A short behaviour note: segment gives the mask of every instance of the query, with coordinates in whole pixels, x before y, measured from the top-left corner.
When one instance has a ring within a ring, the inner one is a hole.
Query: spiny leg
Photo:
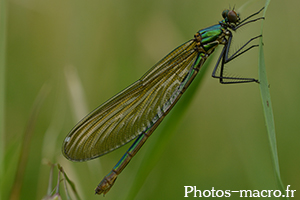
[[[258,38],[262,37],[262,35],[257,35],[259,36],[254,37],[249,40],[240,48],[229,57],[228,56],[229,50],[231,43],[232,38],[231,36],[230,41],[228,41],[229,44],[228,45],[225,54],[226,52],[225,59],[225,64],[237,57],[241,55],[251,49],[255,47],[257,47],[260,45],[253,45],[249,47],[241,52],[240,51],[246,47],[250,42]]]
[[[229,57],[228,54],[230,49],[232,38],[232,34],[230,34],[227,42],[223,48],[221,53],[216,64],[212,74],[213,79],[214,78],[218,78],[222,84],[244,83],[251,82],[255,82],[259,83],[260,82],[256,79],[252,78],[243,78],[235,77],[223,76],[224,72],[224,66],[231,61],[241,55],[253,48],[259,46],[257,45],[253,45],[249,47],[246,49],[244,49],[250,42],[262,36],[262,35],[257,36],[252,38],[247,42],[240,48],[234,53]],[[219,65],[221,61],[220,75],[218,76],[217,77],[216,72],[219,66]],[[231,80],[233,81],[226,81],[222,79]]]

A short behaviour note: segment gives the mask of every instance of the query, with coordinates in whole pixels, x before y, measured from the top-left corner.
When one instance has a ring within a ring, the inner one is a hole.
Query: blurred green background
[[[48,161],[61,164],[70,179],[75,183],[77,191],[82,199],[97,199],[104,198],[94,194],[94,188],[112,168],[127,149],[128,145],[105,156],[85,163],[77,163],[66,160],[61,153],[61,146],[65,136],[81,117],[139,78],[152,66],[174,48],[193,37],[198,30],[217,23],[221,20],[221,12],[230,6],[238,8],[248,1],[236,0],[218,0],[210,1],[192,0],[176,1],[98,0],[74,1],[56,0],[30,1],[12,0],[7,5],[7,25],[5,91],[5,103],[4,162],[0,163],[4,173],[1,182],[1,199],[9,199],[15,179],[21,182],[20,199],[41,199],[47,194],[50,166],[46,164]],[[167,142],[157,153],[158,157],[144,183],[135,182],[133,178],[147,155],[151,155],[151,148],[155,147],[165,127],[163,122],[119,177],[105,199],[125,199],[129,191],[140,187],[135,199],[183,199],[185,186],[196,186],[200,190],[209,190],[213,187],[219,190],[233,190],[248,189],[252,190],[277,189],[262,108],[258,84],[221,85],[216,79],[211,78],[212,70],[220,50],[212,59],[202,82],[180,120]],[[291,189],[297,190],[293,199],[300,199],[300,155],[300,116],[300,66],[299,53],[300,49],[299,24],[300,14],[299,10],[300,2],[295,0],[286,1],[272,0],[268,8],[264,25],[264,47],[268,78],[270,85],[277,137],[277,146],[282,179],[285,185],[291,185]],[[236,74],[245,74],[249,77],[257,77],[258,49],[254,49],[229,64],[229,68]],[[237,30],[233,45],[234,49],[238,49],[248,39],[259,34],[261,25],[259,22]],[[39,94],[45,97],[38,112],[35,123],[25,136],[28,125],[34,118],[32,114],[36,99],[40,100]],[[240,13],[242,18],[257,11],[264,5],[265,1],[259,0]],[[18,160],[21,155],[26,162],[21,165],[24,170],[24,177],[16,178]],[[65,199],[63,188],[61,186],[61,196]],[[24,142],[27,153],[21,150]],[[57,169],[53,176],[56,185]],[[176,113],[171,111],[166,120]],[[238,195],[233,194],[232,199],[238,199]]]

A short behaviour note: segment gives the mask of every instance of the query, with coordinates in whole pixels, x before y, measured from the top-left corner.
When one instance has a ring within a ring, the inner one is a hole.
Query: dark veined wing
[[[79,122],[69,133],[63,143],[63,153],[66,158],[75,161],[80,161],[89,160],[105,154],[127,143],[152,127],[164,114],[177,97],[182,89],[182,83],[188,75],[190,70],[193,66],[198,54],[194,48],[196,44],[194,40],[190,40],[175,49],[154,66],[143,76],[137,81],[98,107]]]

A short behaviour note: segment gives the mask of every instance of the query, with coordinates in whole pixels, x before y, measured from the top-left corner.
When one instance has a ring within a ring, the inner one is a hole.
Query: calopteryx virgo
[[[156,64],[145,74],[137,81],[101,105],[85,117],[72,129],[63,142],[63,155],[68,159],[74,161],[87,161],[104,155],[120,147],[134,139],[136,139],[124,155],[112,170],[99,184],[95,190],[97,194],[106,194],[110,189],[118,176],[156,128],[176,103],[191,83],[208,57],[210,56],[219,45],[223,45],[223,48],[212,73],[212,77],[219,79],[220,83],[227,84],[238,83],[259,82],[257,79],[226,76],[224,72],[225,64],[258,45],[253,45],[249,46],[249,43],[257,38],[261,37],[261,35],[252,38],[229,57],[229,52],[233,36],[232,32],[247,24],[248,24],[264,18],[262,17],[251,19],[263,10],[262,9],[246,18],[244,20],[240,20],[239,14],[232,10],[224,10],[222,13],[223,19],[218,24],[202,29],[195,34],[194,38],[182,44],[171,52]]]

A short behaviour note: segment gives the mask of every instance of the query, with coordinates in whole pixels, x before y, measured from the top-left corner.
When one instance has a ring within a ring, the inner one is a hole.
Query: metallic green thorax
[[[199,46],[201,47],[200,50],[201,52],[201,50],[208,54],[211,54],[216,47],[220,44],[221,44],[225,43],[224,38],[225,40],[224,36],[226,35],[227,30],[220,24],[217,24],[201,30],[196,33],[195,36],[195,40],[197,40]],[[223,21],[219,22],[221,23]]]

